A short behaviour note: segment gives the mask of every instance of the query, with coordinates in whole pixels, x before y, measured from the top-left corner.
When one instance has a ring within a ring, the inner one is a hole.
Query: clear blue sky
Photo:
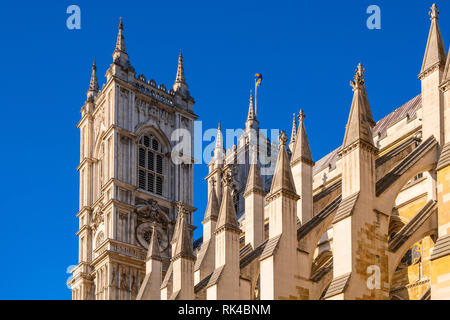
[[[2,220],[1,230],[0,299],[70,299],[71,293],[66,287],[66,267],[77,263],[77,232],[78,188],[79,133],[76,127],[88,86],[92,59],[96,57],[100,84],[104,82],[103,75],[111,62],[117,31],[118,17],[123,16],[127,49],[136,71],[170,87],[174,80],[179,49],[183,49],[186,76],[192,95],[196,98],[195,112],[199,115],[205,129],[215,127],[219,119],[226,128],[243,127],[247,112],[249,91],[253,85],[253,73],[260,72],[264,75],[263,86],[259,92],[258,113],[261,127],[286,129],[290,133],[293,112],[303,108],[307,114],[306,125],[313,156],[317,160],[341,144],[352,97],[349,83],[360,60],[366,67],[367,90],[375,119],[379,119],[420,92],[419,74],[429,28],[428,10],[433,1],[277,1],[77,1],[2,1],[0,5],[1,72],[0,83],[2,119],[1,134],[2,155],[0,163],[3,168],[0,209]],[[206,203],[205,165],[195,167],[195,195],[197,238],[201,232],[201,221]],[[440,25],[447,48],[450,43],[450,2],[440,0]],[[381,6],[382,30],[366,29],[366,8],[372,4]],[[66,7],[75,3],[81,7],[81,30],[67,30],[66,25]]]

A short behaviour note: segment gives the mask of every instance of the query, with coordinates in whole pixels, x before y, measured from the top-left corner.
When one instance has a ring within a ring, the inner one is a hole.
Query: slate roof
[[[447,255],[450,253],[450,235],[444,235],[446,236],[439,237],[433,249],[432,254],[430,260],[434,260]]]
[[[261,255],[260,260],[263,260],[268,257],[274,254],[278,247],[279,241],[281,237],[281,235],[276,236],[268,240]]]
[[[448,143],[443,146],[436,169],[439,170],[442,168],[443,168],[450,164],[450,143]]]
[[[347,217],[352,215],[353,211],[359,196],[359,192],[353,194],[342,200],[337,211],[333,220],[333,224]]]
[[[349,278],[350,280],[351,272],[347,274],[343,275],[333,279],[325,295],[325,299],[336,295],[342,293],[345,289],[348,283]]]
[[[210,278],[206,287],[210,287],[216,284],[217,284],[218,281],[220,277],[225,266],[224,264],[223,266],[216,268],[212,274]]]

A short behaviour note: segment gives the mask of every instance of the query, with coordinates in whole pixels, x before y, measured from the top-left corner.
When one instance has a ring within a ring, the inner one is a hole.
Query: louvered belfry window
[[[162,195],[163,191],[164,175],[163,176],[164,166],[163,156],[160,143],[154,136],[148,134],[143,136],[139,139],[138,152],[138,186],[139,188],[155,194]]]

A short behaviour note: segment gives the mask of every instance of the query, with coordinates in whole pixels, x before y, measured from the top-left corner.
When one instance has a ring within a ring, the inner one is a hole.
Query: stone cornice
[[[359,139],[348,146],[344,148],[341,149],[338,153],[339,156],[342,157],[347,154],[351,152],[355,149],[359,147],[364,150],[366,150],[374,154],[375,155],[377,155],[379,151],[375,146],[363,140]]]
[[[79,218],[81,214],[86,212],[87,213],[89,214],[92,210],[89,206],[83,206],[78,212],[76,215],[77,218]]]
[[[429,67],[418,75],[418,79],[421,80],[422,80],[431,73],[435,71],[436,70],[441,69],[445,67],[442,62],[438,62]]]
[[[251,194],[256,194],[260,195],[264,197],[266,196],[266,192],[265,191],[260,189],[261,188],[254,187],[252,188],[251,189],[246,191],[243,195],[244,199],[245,198]]]
[[[206,180],[210,179],[211,177],[217,173],[220,173],[218,174],[222,173],[222,169],[221,168],[217,168],[215,169],[204,178]]]
[[[94,269],[96,264],[97,264],[107,256],[114,254],[120,256],[125,256],[133,262],[141,264],[146,260],[146,257],[143,248],[133,245],[115,240],[108,238],[97,248],[93,250],[93,254],[97,254],[96,258],[92,260],[91,265]],[[129,260],[126,261],[130,262]]]
[[[77,236],[80,236],[82,232],[83,233],[85,231],[91,231],[91,227],[88,225],[86,224],[82,226],[76,233]]]
[[[446,80],[448,81],[443,82],[440,86],[441,91],[444,92],[449,91],[450,89],[450,80]]]
[[[303,163],[312,167],[315,165],[315,162],[305,158],[303,156],[295,160],[290,163],[291,168],[295,166],[300,163]]]
[[[213,216],[209,216],[207,217],[200,223],[204,224],[210,221],[212,221],[217,222],[218,218]]]
[[[174,101],[174,97],[167,92],[160,89],[156,87],[153,87],[146,83],[144,85],[151,87],[151,89],[163,96],[167,96],[171,99],[173,104],[169,105],[155,98],[140,91],[136,86],[131,83],[117,77],[113,74],[112,78],[118,85],[122,86],[135,93],[136,96],[144,97],[154,102],[157,102],[157,107],[161,108],[169,112],[177,112],[184,115],[192,120],[196,120],[199,116],[194,113],[184,109],[176,105]],[[135,78],[136,82],[145,83],[136,78]]]
[[[80,170],[86,163],[90,163],[91,164],[95,162],[96,160],[92,158],[86,157],[85,156],[77,167],[76,170],[79,171],[80,171]]]
[[[87,119],[92,121],[93,120],[93,116],[90,114],[89,113],[85,113],[77,124],[76,127],[79,129],[84,121]]]
[[[183,258],[188,260],[195,261],[196,259],[196,257],[192,255],[192,256],[188,254],[186,254],[182,252],[183,253],[180,253],[171,258],[170,261],[173,262],[176,260]]]
[[[288,190],[283,189],[279,189],[269,194],[266,198],[266,202],[269,203],[273,201],[279,197],[283,196],[296,201],[301,198],[295,193]]]
[[[228,231],[240,235],[242,232],[239,227],[229,224],[225,224],[215,230],[214,233],[216,235],[222,232],[224,232]]]

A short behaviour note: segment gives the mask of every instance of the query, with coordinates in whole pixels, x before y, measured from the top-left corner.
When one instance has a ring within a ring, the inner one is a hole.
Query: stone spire
[[[438,23],[438,19],[439,11],[436,4],[433,4],[429,13],[431,21],[431,24],[427,44],[422,66],[421,73],[418,78],[420,78],[428,71],[436,66],[443,68],[446,60],[446,54],[444,44]]]
[[[161,299],[161,293],[160,288],[162,280],[162,260],[155,227],[153,225],[151,238],[148,249],[145,269],[146,273],[136,298],[136,300],[157,300]]]
[[[219,120],[217,131],[216,142],[214,150],[214,160],[216,163],[219,162],[219,164],[223,164],[224,148],[222,131],[221,130],[221,124]]]
[[[265,192],[257,160],[256,152],[253,152],[253,160],[251,164],[244,194],[245,204],[245,218],[244,225],[245,239],[245,244],[251,244],[252,248],[255,248],[261,244],[264,240],[264,202]]]
[[[301,161],[310,164],[314,164],[309,144],[305,128],[304,121],[305,115],[302,109],[298,115],[299,121],[299,127],[294,139],[295,143],[293,149],[293,155],[291,159],[291,164],[293,165],[296,163]],[[294,121],[295,124],[295,118]],[[291,142],[292,144],[292,139]]]
[[[294,149],[296,139],[297,131],[296,115],[297,114],[293,113],[292,127],[290,140],[289,144],[289,148],[291,151],[292,154]]]
[[[364,69],[360,62],[355,72],[354,81],[350,81],[353,88],[354,95],[344,137],[343,146],[345,148],[359,141],[374,147],[370,121],[371,115],[370,108],[365,90]]]
[[[93,101],[96,96],[97,96],[99,89],[99,88],[96,71],[97,71],[97,69],[95,59],[94,60],[92,66],[92,70],[90,82],[89,87],[87,94],[87,97],[88,101]]]
[[[217,220],[218,219],[219,211],[219,205],[215,189],[215,180],[211,181],[212,186],[211,186],[206,209],[203,223],[211,219]]]
[[[176,79],[173,86],[173,90],[182,94],[183,95],[187,93],[188,85],[186,84],[184,71],[183,62],[183,56],[181,50],[180,51],[178,59],[178,65],[177,70]]]
[[[177,203],[177,220],[176,220],[172,238],[171,243],[172,247],[172,251],[174,251],[180,232],[182,221],[183,218],[184,220],[187,213],[186,207],[181,203]]]
[[[220,207],[218,220],[215,233],[219,232],[223,228],[233,230],[239,232],[239,228],[235,210],[233,198],[231,189],[232,177],[230,172],[224,173],[223,182],[224,188],[222,198],[222,202]]]
[[[279,144],[280,142],[278,157],[274,173],[271,187],[270,191],[270,195],[273,195],[278,192],[281,191],[291,195],[296,195],[296,191],[291,170],[288,156],[286,148],[287,138],[285,132],[281,130],[279,138]]]
[[[161,260],[161,257],[160,250],[157,238],[156,231],[155,227],[153,225],[152,229],[152,233],[151,238],[148,249],[147,256],[147,260],[152,259],[157,260]]]
[[[115,48],[113,55],[113,59],[114,63],[121,65],[122,67],[129,68],[131,67],[129,63],[129,59],[128,55],[126,51],[124,36],[123,31],[123,25],[122,18],[120,18],[120,20],[118,28],[118,33]]]
[[[251,163],[249,173],[247,180],[246,187],[244,193],[244,195],[250,193],[259,193],[263,195],[265,195],[265,193],[259,167],[256,157],[256,151],[253,156],[253,160]]]
[[[252,129],[256,129],[258,124],[258,122],[256,116],[254,105],[254,99],[253,94],[251,89],[250,91],[249,106],[247,119],[246,122],[246,128],[247,130]]]
[[[215,239],[215,269],[207,284],[206,299],[209,300],[215,299],[220,300],[235,300],[239,298],[239,290],[235,290],[239,287],[240,270],[239,265],[239,242],[240,230],[236,216],[231,189],[232,178],[230,170],[224,174],[223,181],[224,187],[218,222],[214,233]]]
[[[187,218],[185,212],[179,212],[178,220],[180,221],[177,230],[177,234],[173,237],[176,239],[172,253],[171,263],[169,266],[169,270],[172,266],[173,277],[172,284],[172,292],[168,300],[189,300],[194,298],[194,276],[193,278],[195,256],[193,250],[191,236],[186,220]],[[163,287],[165,299],[167,297],[167,289]],[[179,204],[179,210],[184,211],[182,204]]]
[[[254,107],[254,100],[252,90],[250,90],[249,107],[247,120],[255,120],[256,118]]]
[[[118,28],[118,33],[116,42],[115,51],[119,51],[125,53],[126,53],[126,49],[125,44],[123,32],[123,25],[122,18],[120,18],[120,20]]]
[[[172,255],[172,259],[175,259],[179,257],[194,259],[196,258],[193,252],[192,243],[190,233],[187,227],[186,218],[183,213],[180,218],[180,223],[178,227],[178,233],[176,239],[175,249]]]

